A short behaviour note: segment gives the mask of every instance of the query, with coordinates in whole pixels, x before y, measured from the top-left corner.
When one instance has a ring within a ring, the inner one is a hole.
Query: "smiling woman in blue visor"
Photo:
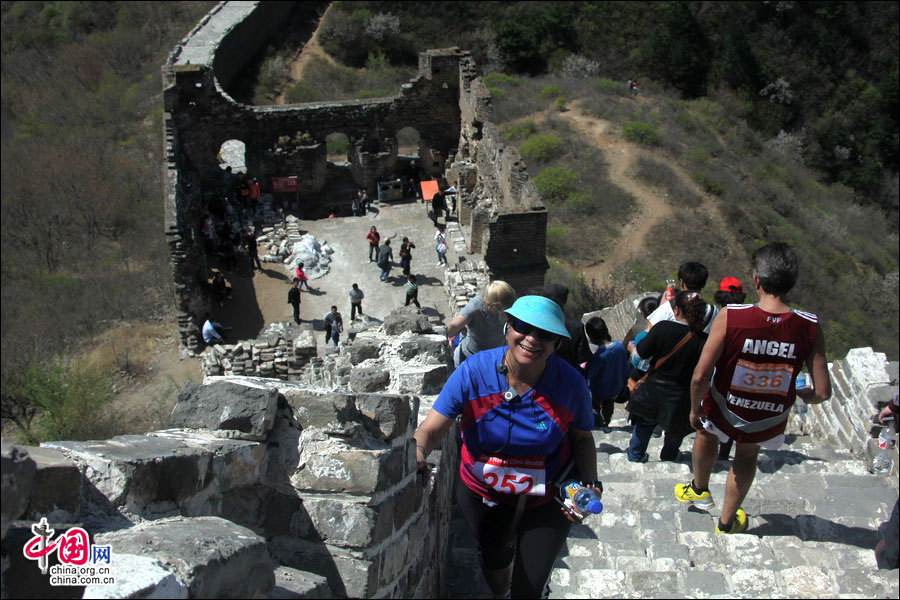
[[[553,354],[561,338],[569,338],[561,308],[552,300],[539,296],[523,296],[504,312],[507,321],[504,329],[505,345],[473,354],[452,374],[415,436],[419,468],[427,473],[426,457],[437,446],[458,416],[462,441],[460,482],[455,493],[460,509],[473,530],[479,545],[484,576],[496,597],[536,598],[545,594],[547,581],[555,560],[569,532],[574,518],[552,500],[559,495],[558,481],[568,463],[574,460],[578,478],[598,490],[595,446],[590,431],[593,425],[590,396],[583,377],[567,363]]]

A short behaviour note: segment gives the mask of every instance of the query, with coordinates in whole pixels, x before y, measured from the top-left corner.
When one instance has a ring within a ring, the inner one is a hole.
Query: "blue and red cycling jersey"
[[[466,359],[450,377],[433,405],[434,410],[450,419],[461,415],[460,431],[463,442],[460,470],[462,480],[468,488],[491,501],[507,504],[514,503],[519,494],[527,494],[527,507],[537,506],[551,499],[559,491],[552,484],[571,457],[572,449],[567,433],[569,427],[589,431],[594,427],[590,395],[582,375],[565,361],[552,355],[548,359],[546,368],[537,386],[521,396],[506,401],[504,394],[509,388],[506,376],[498,371],[506,346],[478,353]]]

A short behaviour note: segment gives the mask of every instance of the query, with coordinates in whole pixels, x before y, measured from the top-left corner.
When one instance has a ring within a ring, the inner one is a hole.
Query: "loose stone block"
[[[356,392],[374,392],[386,389],[390,382],[390,372],[384,369],[372,368],[356,368],[350,373],[349,382],[350,389]]]
[[[81,508],[81,498],[83,477],[78,467],[61,452],[47,448],[27,447],[28,454],[35,461],[36,469],[28,507],[26,513],[28,519],[37,521],[43,516],[55,521],[74,522],[80,520]]]
[[[28,452],[21,447],[3,442],[0,457],[0,466],[2,466],[2,488],[2,514],[2,537],[6,535],[10,522],[20,517],[27,508],[36,469],[36,462],[28,456]]]
[[[418,368],[407,368],[397,373],[397,378],[399,383],[399,387],[402,392],[417,394],[435,394],[439,393],[447,379],[449,374],[448,367],[443,365],[428,365]]]
[[[268,552],[265,540],[248,529],[217,517],[199,517],[191,518],[177,517],[142,523],[131,528],[98,535],[95,543],[111,546],[115,557],[119,552],[151,557],[165,564],[188,589],[190,597],[248,598],[268,595],[275,585],[274,564]]]
[[[398,335],[405,332],[422,333],[429,333],[433,327],[425,315],[418,314],[411,310],[404,308],[400,308],[385,316],[384,321],[384,330],[387,335]]]
[[[302,502],[312,524],[312,530],[321,541],[337,546],[346,547],[365,548],[376,544],[390,535],[393,522],[394,501],[386,501],[373,506],[367,505],[366,501],[349,497],[311,497],[307,495]]]
[[[328,585],[333,594],[338,597],[364,598],[372,596],[378,589],[378,561],[367,559],[358,554],[346,550],[287,536],[277,536],[270,541],[270,548],[276,560],[282,564],[293,568],[305,570],[325,577]]]
[[[331,598],[332,594],[325,577],[288,567],[282,566],[275,569],[275,588],[268,597],[273,600]]]
[[[180,393],[172,414],[172,422],[174,426],[218,430],[235,430],[246,434],[248,439],[262,440],[273,426],[278,400],[278,390],[270,389],[221,381],[217,381],[207,385],[188,383]]]
[[[217,507],[222,494],[227,490],[259,483],[265,471],[265,446],[255,442],[218,438],[210,434],[185,432],[178,430],[165,430],[142,436],[134,435],[119,436],[103,441],[73,442],[46,442],[41,446],[58,449],[75,462],[93,484],[113,505],[125,508],[134,514],[150,518],[179,508],[188,514],[209,514]]]
[[[406,449],[401,447],[389,450],[365,450],[349,447],[344,447],[332,453],[303,457],[305,463],[292,479],[292,483],[298,489],[359,493],[365,494],[386,489],[400,481],[405,474],[406,460]]]
[[[406,360],[416,359],[420,362],[433,362],[442,363],[446,362],[449,354],[445,336],[431,335],[420,335],[408,340],[403,341],[398,348],[398,353],[400,357]]]
[[[418,399],[405,396],[382,394],[361,394],[355,397],[355,407],[362,416],[372,421],[366,423],[368,430],[384,440],[392,440],[406,432],[408,428],[415,425],[412,421],[412,415],[416,413],[418,408]]]
[[[88,599],[141,598],[163,598],[186,599],[189,593],[188,587],[176,577],[175,573],[168,570],[156,558],[116,552],[113,556],[112,574],[115,579],[115,585],[86,585],[82,598]]]

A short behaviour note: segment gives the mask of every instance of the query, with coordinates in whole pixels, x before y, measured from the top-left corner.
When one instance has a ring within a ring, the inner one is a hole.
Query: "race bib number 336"
[[[522,494],[544,496],[546,490],[544,460],[539,457],[482,457],[473,465],[473,473],[475,477],[494,490],[500,493],[511,494]]]
[[[762,393],[786,396],[790,389],[793,372],[792,365],[774,363],[758,364],[742,359],[736,364],[730,387],[734,391]]]

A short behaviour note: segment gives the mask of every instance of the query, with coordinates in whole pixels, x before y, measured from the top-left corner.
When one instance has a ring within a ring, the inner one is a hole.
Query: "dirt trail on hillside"
[[[598,147],[604,150],[604,156],[607,162],[610,180],[632,194],[637,200],[637,209],[633,219],[622,227],[612,253],[606,257],[602,263],[582,269],[582,273],[586,280],[595,279],[599,282],[607,279],[614,269],[623,264],[639,253],[644,244],[644,239],[653,227],[672,213],[672,209],[662,194],[630,176],[630,168],[640,156],[650,156],[650,152],[611,134],[610,129],[611,125],[609,121],[585,115],[575,103],[568,111],[559,114],[560,117],[572,122],[576,129],[584,133]]]
[[[721,232],[730,231],[712,196],[700,188],[678,164],[658,152],[638,146],[621,138],[618,133],[613,131],[609,121],[584,114],[576,102],[566,112],[558,113],[560,117],[572,123],[576,130],[584,133],[592,143],[603,150],[608,166],[610,180],[630,193],[637,201],[636,213],[632,219],[622,227],[612,251],[601,263],[581,268],[581,274],[589,281],[594,278],[599,282],[606,280],[616,268],[624,264],[640,253],[645,246],[645,238],[653,228],[672,214],[673,208],[667,201],[665,192],[636,179],[631,168],[639,158],[646,157],[667,164],[680,179],[685,186],[692,190],[702,201],[698,207],[705,212]],[[738,248],[737,243],[732,239],[729,248]]]
[[[311,61],[313,57],[318,57],[328,62],[333,64],[335,61],[324,49],[319,43],[318,38],[322,22],[324,21],[325,17],[332,8],[332,4],[329,4],[319,21],[318,25],[310,38],[302,47],[292,63],[290,71],[292,80],[276,98],[275,104],[285,104],[285,93],[292,83],[302,80],[303,72],[307,64]]]

